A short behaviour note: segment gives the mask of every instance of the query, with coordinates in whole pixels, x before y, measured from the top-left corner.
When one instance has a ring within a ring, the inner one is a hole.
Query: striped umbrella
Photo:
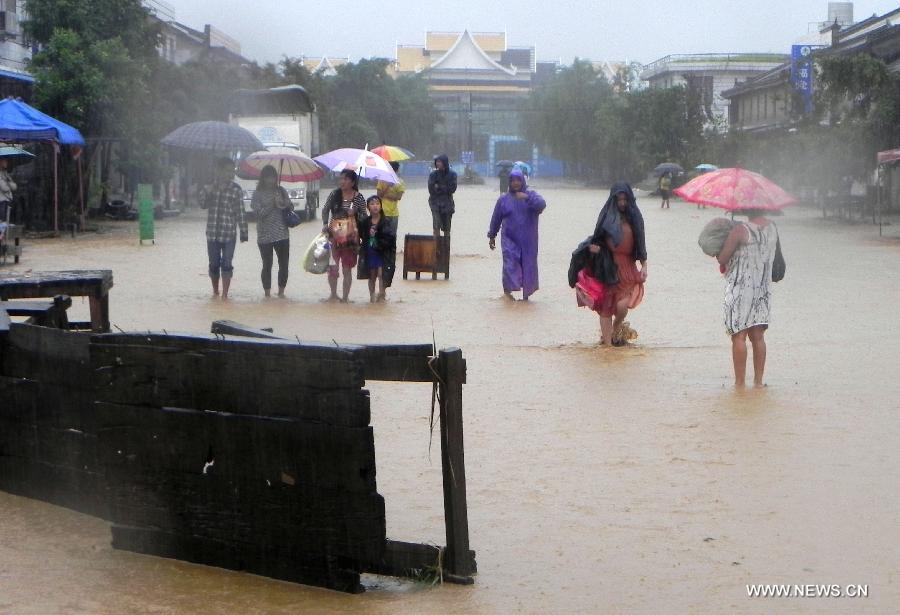
[[[235,151],[252,152],[264,150],[265,146],[249,131],[238,126],[218,121],[204,121],[187,124],[176,129],[161,140],[163,145],[175,148],[227,153]]]
[[[281,182],[298,182],[313,181],[324,176],[325,172],[314,160],[296,149],[285,147],[270,147],[269,149],[255,152],[241,161],[238,170],[238,176],[244,179],[258,179],[262,170],[266,166],[272,166],[277,170]]]
[[[415,156],[410,150],[396,146],[386,145],[373,148],[371,151],[389,162],[398,162],[408,160],[414,158]]]

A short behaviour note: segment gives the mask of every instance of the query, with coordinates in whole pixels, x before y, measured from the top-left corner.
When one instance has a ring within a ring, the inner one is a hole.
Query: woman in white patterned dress
[[[746,342],[749,337],[753,349],[754,385],[762,387],[766,356],[766,346],[764,334],[769,325],[771,301],[772,269],[778,235],[774,224],[763,216],[765,212],[758,210],[745,210],[740,213],[749,217],[749,222],[735,225],[717,258],[726,275],[726,285],[724,301],[724,319],[727,334],[731,335],[735,382],[735,386],[742,387],[745,383],[747,352]]]

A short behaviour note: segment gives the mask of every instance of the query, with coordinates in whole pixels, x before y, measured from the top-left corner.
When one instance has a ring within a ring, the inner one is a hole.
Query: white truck
[[[249,130],[267,147],[282,147],[295,148],[309,156],[319,155],[319,128],[316,108],[305,89],[297,84],[262,90],[238,90],[233,95],[230,104],[230,122]],[[307,220],[315,219],[319,203],[319,181],[306,182],[281,182],[287,191],[296,211]],[[256,185],[256,180],[237,179],[243,190],[245,211],[249,211],[250,200]]]

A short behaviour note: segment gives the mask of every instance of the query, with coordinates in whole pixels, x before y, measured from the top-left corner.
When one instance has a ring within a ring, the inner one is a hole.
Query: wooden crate
[[[409,271],[416,273],[416,279],[420,279],[422,272],[431,273],[432,279],[436,279],[438,273],[443,273],[445,280],[449,278],[449,259],[450,243],[448,237],[441,237],[443,247],[440,259],[436,259],[435,243],[433,235],[417,235],[405,234],[404,251],[403,278],[407,280]]]

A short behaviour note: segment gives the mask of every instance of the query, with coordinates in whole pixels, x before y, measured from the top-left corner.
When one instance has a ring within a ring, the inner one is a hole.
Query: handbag
[[[575,288],[577,305],[580,307],[587,307],[592,310],[598,311],[606,295],[606,286],[600,281],[590,275],[586,267],[579,271]]]
[[[338,248],[357,246],[359,239],[357,221],[354,215],[343,217],[331,219],[328,226],[328,231],[333,247]]]
[[[297,226],[301,223],[301,219],[299,215],[293,210],[285,207],[282,211],[282,218],[285,225],[289,228],[293,228]]]
[[[779,282],[784,278],[786,270],[786,263],[782,252],[779,235],[776,226],[776,249],[774,259],[772,265],[771,277],[773,282]]]

